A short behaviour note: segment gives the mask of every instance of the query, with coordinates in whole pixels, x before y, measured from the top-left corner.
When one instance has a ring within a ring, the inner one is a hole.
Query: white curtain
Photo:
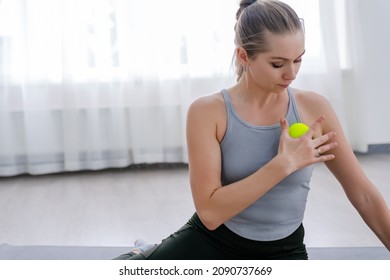
[[[351,142],[355,150],[362,152],[390,152],[390,132],[388,119],[390,102],[390,96],[388,91],[389,85],[389,58],[388,56],[390,40],[390,34],[388,31],[390,24],[390,18],[389,14],[390,6],[390,2],[386,0],[346,0],[346,39],[347,37],[346,47],[348,51],[348,70],[344,78],[346,86],[346,98],[349,104],[347,112],[347,117],[351,134]]]
[[[317,1],[289,0],[293,5],[297,3],[297,10],[301,9],[312,22],[307,24],[308,28],[316,26],[316,17],[319,23],[316,32],[307,34],[307,43],[318,42],[317,46],[307,45],[308,50],[317,50],[315,54],[311,56],[310,63],[304,62],[302,71],[296,82],[296,85],[319,92],[329,99],[336,111],[352,148],[357,152],[390,152],[390,132],[387,119],[390,103],[390,96],[388,92],[389,71],[388,66],[388,46],[390,42],[390,34],[388,30],[390,19],[388,12],[390,8],[390,2],[386,0],[321,0]],[[314,11],[319,10],[318,16]],[[318,4],[318,9],[314,7]]]
[[[294,0],[287,0],[291,5],[304,20],[306,33],[306,51],[300,72],[294,84],[295,87],[313,91],[325,96],[330,101],[338,116],[348,136],[348,128],[345,115],[347,109],[345,105],[343,75],[346,66],[345,62],[344,42],[340,42],[343,38],[343,32],[345,16],[344,13],[344,0],[322,0],[316,1]]]
[[[185,129],[185,118],[188,105],[197,96],[215,91],[232,83],[234,76],[231,68],[234,16],[236,5],[235,1],[215,0],[188,1],[171,0],[1,0],[0,8],[0,176],[9,176],[23,173],[38,174],[66,171],[120,167],[141,163],[186,162]]]
[[[201,95],[212,93],[233,84],[235,80],[232,64],[235,15],[239,0],[200,0],[194,1],[168,0],[0,0],[0,176],[10,176],[24,173],[37,174],[114,167],[124,167],[132,164],[170,162],[187,162],[185,138],[185,118],[189,103]],[[305,21],[307,44],[302,70],[294,86],[314,90],[328,97],[346,127],[343,93],[342,49],[340,49],[338,16],[341,1],[329,0],[286,0]]]

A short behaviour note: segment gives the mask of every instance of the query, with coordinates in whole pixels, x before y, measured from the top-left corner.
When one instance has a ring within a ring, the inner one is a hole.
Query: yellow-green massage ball
[[[289,128],[289,135],[294,138],[298,138],[305,134],[309,129],[309,128],[306,124],[302,123],[293,123]]]

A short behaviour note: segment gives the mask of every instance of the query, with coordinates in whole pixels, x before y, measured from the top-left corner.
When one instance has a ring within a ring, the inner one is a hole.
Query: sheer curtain
[[[231,64],[235,2],[220,0],[207,1],[155,0],[1,0],[0,8],[0,176],[7,176],[25,173],[36,174],[113,167],[121,167],[139,163],[186,162],[185,131],[185,116],[189,102],[199,95],[210,93],[230,84],[233,80]]]
[[[322,0],[316,1],[288,0],[297,10],[302,12],[303,17],[312,21],[305,26],[314,27],[317,32],[307,33],[308,51],[315,50],[314,54],[304,58],[304,62],[302,71],[296,82],[297,86],[314,90],[326,96],[335,108],[348,139],[355,152],[390,152],[390,132],[387,118],[390,102],[390,96],[388,92],[388,46],[390,42],[390,33],[386,31],[390,23],[390,18],[388,14],[390,2],[386,0]],[[311,45],[313,41],[318,43]]]
[[[0,0],[0,176],[10,176],[24,173],[35,174],[126,166],[141,163],[186,162],[185,119],[189,103],[198,96],[215,92],[234,83],[235,79],[232,63],[235,16],[239,0],[201,0],[193,1],[169,0]],[[339,42],[337,38],[336,1],[332,0],[286,0],[305,20],[307,46],[301,73],[294,86],[314,90],[328,97],[345,125],[342,74]]]
[[[290,4],[304,20],[306,33],[306,50],[300,72],[294,84],[295,87],[317,92],[327,98],[334,108],[348,137],[348,125],[346,121],[346,106],[344,92],[344,77],[346,54],[344,46],[345,14],[345,6],[343,0],[320,0],[316,1],[294,0],[285,1]]]

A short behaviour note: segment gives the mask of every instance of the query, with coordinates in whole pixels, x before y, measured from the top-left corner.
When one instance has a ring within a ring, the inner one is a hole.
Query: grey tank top
[[[312,165],[291,174],[271,189],[259,199],[236,216],[225,222],[226,226],[235,233],[247,239],[262,241],[268,241],[281,239],[290,235],[299,227],[303,220],[309,189],[309,184],[314,166]],[[222,165],[221,180],[223,186],[242,179],[254,173],[273,158],[277,153],[281,129],[279,123],[268,126],[256,126],[245,121],[238,115],[231,102],[228,92],[225,88],[222,92],[225,101],[227,112],[227,126],[224,138],[221,142]],[[289,102],[288,111],[285,117],[290,125],[300,120],[292,89],[288,88]]]

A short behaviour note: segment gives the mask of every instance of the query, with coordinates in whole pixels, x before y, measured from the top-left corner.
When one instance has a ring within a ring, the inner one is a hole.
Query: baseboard
[[[370,144],[368,147],[368,153],[390,153],[390,144]]]

